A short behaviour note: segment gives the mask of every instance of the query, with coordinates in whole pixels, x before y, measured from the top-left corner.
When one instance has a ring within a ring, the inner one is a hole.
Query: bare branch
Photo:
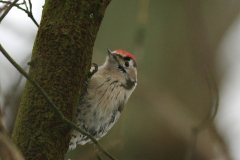
[[[26,1],[24,0],[27,10],[28,11],[24,11],[28,14],[28,17],[32,19],[32,20],[38,28],[39,26],[39,25],[33,16],[32,9],[32,5],[31,0],[28,0],[29,4],[30,12],[27,6]]]
[[[28,0],[30,8],[30,12],[32,12],[32,5],[31,0]]]
[[[91,139],[92,141],[97,147],[100,151],[107,155],[110,159],[115,160],[116,160],[113,156],[108,153],[99,143],[97,139],[96,139],[89,133],[85,131],[80,128],[75,124],[70,121],[64,117],[64,116],[60,111],[56,105],[51,101],[47,95],[47,94],[28,74],[17,64],[5,50],[0,43],[0,50],[3,54],[22,75],[39,91],[46,100],[51,107],[54,111],[57,116],[64,122],[69,126],[74,129]]]
[[[24,4],[24,2],[22,3],[17,3],[13,6],[16,7],[21,10],[25,12],[27,12],[27,10],[19,6]],[[0,0],[1,3],[8,4],[12,4],[12,2],[8,1],[4,1]]]
[[[24,0],[23,3],[14,4],[14,7],[16,7],[21,10],[25,12],[28,16],[34,23],[38,28],[39,26],[39,25],[35,19],[32,12],[32,4],[30,0],[29,1],[29,6],[31,7],[28,8],[26,1]],[[2,3],[9,4],[13,4],[11,2],[7,1],[3,1],[1,0],[0,2]],[[21,5],[25,5],[25,8],[27,9],[25,9],[19,6]],[[28,9],[30,8],[30,10]]]
[[[4,6],[0,8],[0,15],[1,13],[1,12],[5,10],[7,8],[7,4],[5,5]]]
[[[2,15],[0,18],[0,24],[1,22],[5,17],[11,9],[18,1],[19,0],[14,0],[16,1],[12,2]]]
[[[26,0],[24,0],[23,3],[25,6],[27,10],[29,10],[27,5]]]

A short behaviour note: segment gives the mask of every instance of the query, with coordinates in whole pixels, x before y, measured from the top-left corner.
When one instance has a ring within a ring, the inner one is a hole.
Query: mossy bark
[[[30,76],[43,88],[53,102],[55,103],[66,118],[73,120],[78,101],[79,96],[85,80],[87,77],[91,62],[93,45],[103,17],[106,9],[111,0],[83,0],[79,1],[71,0],[63,0],[59,1],[55,0],[46,0],[43,11],[42,18],[33,49],[29,72]],[[21,102],[19,111],[13,133],[13,140],[22,152],[26,159],[62,159],[68,148],[70,128],[60,120],[39,92],[27,81]]]

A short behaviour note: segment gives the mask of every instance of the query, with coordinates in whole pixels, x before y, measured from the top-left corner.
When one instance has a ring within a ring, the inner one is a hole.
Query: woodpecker
[[[87,87],[86,91],[80,98],[75,119],[76,125],[88,132],[92,134],[98,140],[102,138],[112,127],[119,118],[123,109],[125,104],[134,90],[137,84],[137,65],[135,57],[131,54],[125,51],[121,50],[117,50],[112,52],[108,48],[108,55],[105,62],[91,78],[90,83]],[[69,149],[75,149],[77,144],[83,145],[91,141],[88,137],[83,135],[74,129],[71,133],[71,139],[69,145]]]

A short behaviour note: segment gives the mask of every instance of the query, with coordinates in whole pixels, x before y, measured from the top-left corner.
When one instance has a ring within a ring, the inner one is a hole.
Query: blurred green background
[[[240,52],[239,47],[240,33],[235,31],[240,29],[239,17],[240,7],[240,0],[112,0],[107,9],[95,43],[93,54],[93,62],[99,65],[103,64],[107,55],[107,49],[114,50],[121,49],[131,53],[135,56],[138,64],[138,85],[126,105],[119,120],[100,142],[111,154],[119,160],[190,160],[188,154],[193,153],[192,160],[239,160],[240,136],[239,137],[240,121],[239,102],[234,101],[230,105],[231,97],[238,99],[240,92],[236,92],[240,78],[234,78],[230,75],[240,75],[239,71]],[[24,12],[20,11],[14,7],[0,26],[0,42],[19,64],[27,70],[26,64],[29,60],[37,30],[37,28]],[[2,122],[11,134],[25,82],[17,71],[0,54],[0,81],[1,85],[0,92],[0,104],[4,114]],[[205,129],[201,131],[197,137],[196,146],[191,146],[192,134],[191,129],[204,121],[213,110],[213,99],[205,71],[206,65],[211,73],[216,79],[220,92],[220,109],[215,121]],[[68,152],[65,159],[78,160],[97,160],[97,148],[92,144],[86,144]],[[38,23],[40,20],[42,7],[44,0],[32,1],[34,14]],[[226,81],[226,77],[236,81],[235,86]],[[230,36],[234,37],[231,42],[227,40]],[[108,159],[105,155],[101,154],[104,160]],[[233,87],[227,90],[228,85]],[[194,149],[190,153],[188,149]],[[235,68],[235,72],[230,72]]]
[[[216,67],[217,53],[220,42],[226,31],[237,16],[240,10],[239,1],[215,0],[195,0],[197,1],[179,0],[113,0],[107,9],[104,19],[100,28],[94,48],[93,62],[100,64],[104,62],[107,55],[106,48],[111,50],[122,49],[134,54],[138,63],[138,84],[131,97],[125,107],[120,119],[104,138],[100,141],[107,150],[118,159],[125,160],[179,160],[186,159],[187,151],[191,137],[191,127],[198,125],[206,119],[212,109],[212,99],[205,71],[205,65],[209,66],[209,69],[220,85],[224,71]],[[227,159],[231,159],[226,145],[222,137],[215,128],[214,123],[200,133],[197,139],[197,143],[193,157],[194,160]],[[68,152],[66,159],[96,159],[96,152],[97,148],[92,144],[88,144],[84,146],[79,146],[73,151]]]

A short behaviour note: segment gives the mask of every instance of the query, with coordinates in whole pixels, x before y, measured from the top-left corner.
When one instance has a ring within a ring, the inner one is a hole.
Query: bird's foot
[[[88,73],[88,78],[87,78],[87,81],[85,81],[85,82],[87,85],[90,85],[90,81],[92,77],[98,71],[98,65],[95,63],[90,64],[94,66],[94,69],[92,70],[92,67],[91,70],[89,71],[89,73]],[[92,71],[91,70],[92,70]]]

